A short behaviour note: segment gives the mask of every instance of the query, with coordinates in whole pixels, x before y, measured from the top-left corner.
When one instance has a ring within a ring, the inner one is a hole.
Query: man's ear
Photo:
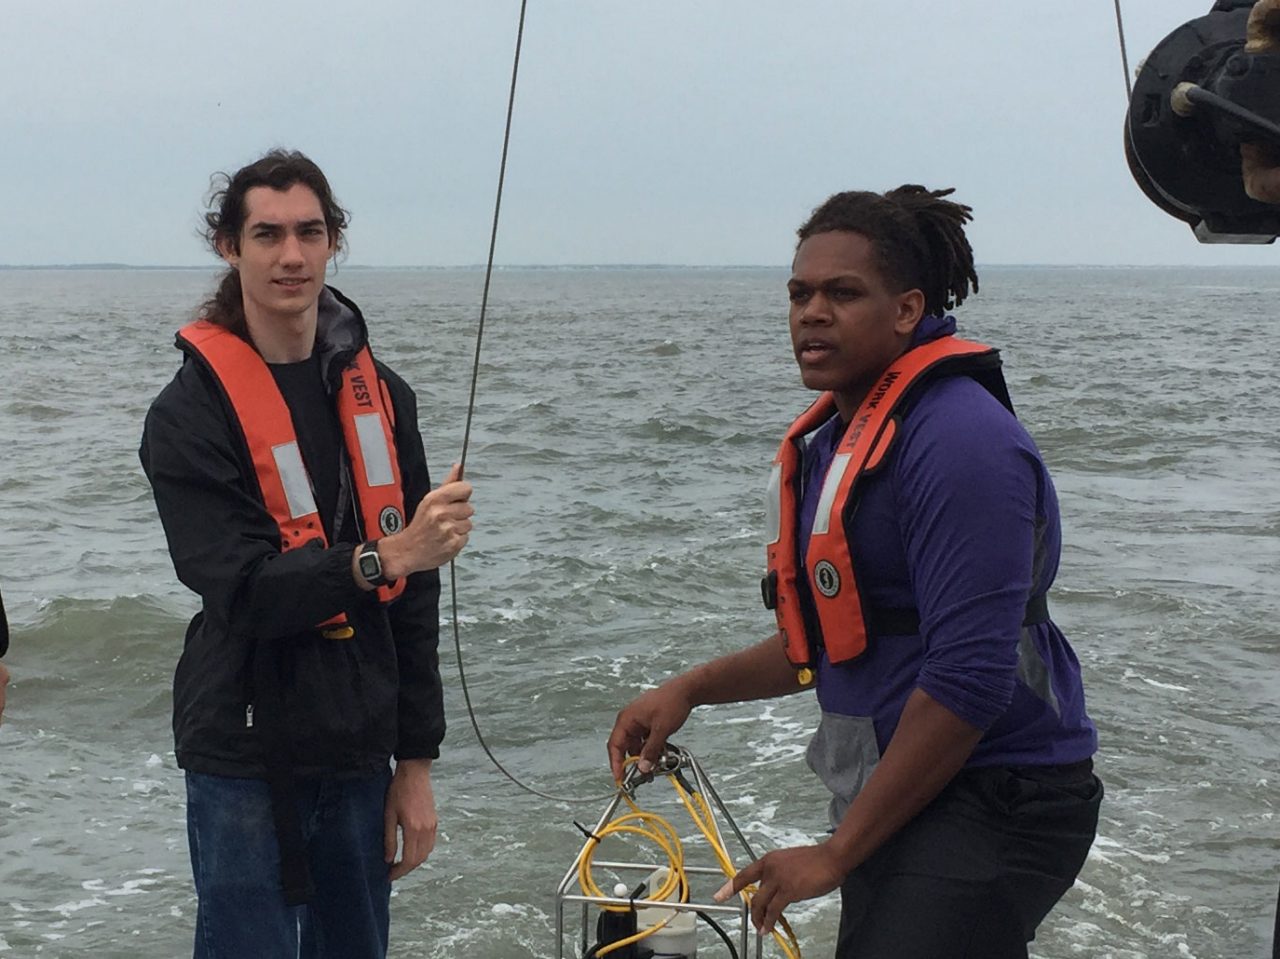
[[[237,266],[239,258],[238,244],[234,237],[219,234],[215,239],[215,246],[219,255],[233,268]]]
[[[917,288],[899,294],[897,315],[895,319],[895,332],[904,335],[911,335],[920,321],[924,313],[925,299],[923,292]]]

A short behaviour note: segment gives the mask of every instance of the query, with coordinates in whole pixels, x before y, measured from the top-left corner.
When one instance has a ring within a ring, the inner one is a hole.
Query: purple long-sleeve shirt
[[[985,732],[968,765],[1039,765],[1073,763],[1089,757],[1096,751],[1097,733],[1085,710],[1079,664],[1066,638],[1052,621],[1022,628],[1027,597],[1047,593],[1058,569],[1061,540],[1058,504],[1050,476],[1032,439],[1014,416],[973,378],[955,375],[929,384],[901,425],[888,468],[860,481],[860,497],[852,524],[852,550],[861,594],[876,608],[917,608],[921,623],[919,636],[872,636],[868,651],[853,664],[834,666],[821,656],[818,669],[818,697],[824,713],[871,719],[880,753],[891,739],[908,696],[917,687],[965,721]],[[802,548],[806,547],[820,490],[843,426],[838,415],[811,435],[805,455],[806,481],[800,519]],[[954,320],[928,317],[917,334],[917,343],[954,332]]]

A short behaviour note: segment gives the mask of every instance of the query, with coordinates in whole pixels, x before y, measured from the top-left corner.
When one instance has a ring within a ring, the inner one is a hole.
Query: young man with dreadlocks
[[[757,927],[770,932],[788,903],[842,890],[837,959],[1024,959],[1038,924],[1074,881],[1094,838],[1102,789],[1091,768],[1097,733],[1085,710],[1079,663],[1049,613],[1046,598],[1060,562],[1060,522],[1054,487],[1036,446],[1013,414],[995,350],[958,338],[950,314],[978,284],[964,228],[971,210],[921,186],[904,186],[883,195],[851,191],[830,197],[800,229],[789,287],[791,340],[804,384],[823,394],[789,429],[774,463],[765,598],[777,617],[779,633],[748,649],[695,668],[638,698],[620,712],[608,743],[612,772],[620,778],[626,754],[638,755],[644,770],[697,705],[775,697],[814,686],[823,716],[806,758],[831,792],[831,836],[819,844],[770,852],[725,885],[722,898],[758,882],[750,910]]]
[[[201,609],[189,626],[173,683],[176,760],[186,772],[188,833],[197,897],[195,959],[281,959],[285,957],[379,959],[387,952],[390,884],[424,862],[434,843],[437,825],[430,770],[445,730],[437,652],[439,567],[459,553],[471,529],[470,487],[455,474],[431,491],[413,392],[400,377],[372,357],[365,320],[354,303],[324,283],[328,260],[340,249],[347,218],[317,165],[300,153],[275,150],[224,179],[206,218],[209,244],[228,266],[216,293],[176,335],[183,365],[148,411],[141,451],[178,577],[201,598]]]

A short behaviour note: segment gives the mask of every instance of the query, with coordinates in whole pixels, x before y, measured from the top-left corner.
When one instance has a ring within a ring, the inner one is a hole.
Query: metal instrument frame
[[[735,904],[690,901],[685,903],[588,895],[569,891],[576,883],[579,867],[592,841],[587,839],[557,888],[555,917],[556,921],[557,957],[565,959],[565,908],[567,904],[581,904],[582,922],[577,951],[571,959],[580,959],[588,951],[592,927],[590,906],[654,907],[681,912],[703,912],[710,915],[737,916],[738,922],[739,957],[762,959],[764,935],[752,929],[748,905],[739,897]],[[718,843],[726,849],[716,812],[722,816],[748,857],[753,861],[758,858],[694,756],[682,748],[669,743],[662,759],[650,774],[640,773],[636,765],[630,765],[620,791],[611,801],[591,832],[597,835],[614,817],[626,794],[634,800],[636,787],[662,776],[674,776],[682,772],[691,774],[695,789],[710,800],[711,826]],[[667,864],[611,861],[600,860],[592,865],[617,871],[649,874]],[[719,867],[686,865],[684,871],[690,875],[724,877]],[[754,952],[748,947],[752,936],[755,940]]]

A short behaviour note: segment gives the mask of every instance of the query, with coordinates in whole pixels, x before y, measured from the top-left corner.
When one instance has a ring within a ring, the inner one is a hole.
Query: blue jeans
[[[193,959],[383,959],[387,951],[390,889],[389,868],[383,857],[385,797],[391,776],[390,768],[371,776],[343,779],[298,779],[296,798],[315,894],[306,906],[287,906],[281,889],[279,851],[266,781],[234,778],[186,772],[189,845],[198,900]]]

